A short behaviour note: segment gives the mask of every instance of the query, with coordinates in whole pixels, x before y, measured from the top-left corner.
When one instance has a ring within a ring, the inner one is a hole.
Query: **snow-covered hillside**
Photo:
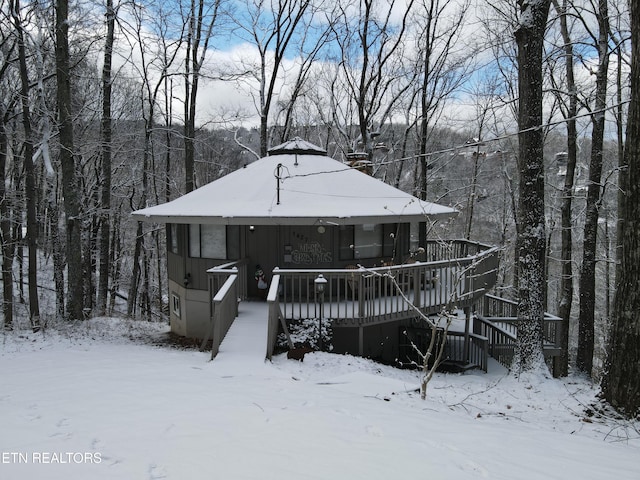
[[[514,378],[494,363],[489,373],[438,374],[429,386],[428,399],[422,402],[416,390],[420,381],[416,372],[399,370],[359,358],[323,353],[308,354],[302,363],[279,356],[272,362],[224,362],[224,351],[211,363],[208,354],[169,345],[166,326],[101,317],[66,328],[48,329],[46,333],[12,332],[0,336],[0,479],[289,479],[500,479],[596,479],[637,480],[640,476],[640,426],[594,412],[597,388],[582,379]]]

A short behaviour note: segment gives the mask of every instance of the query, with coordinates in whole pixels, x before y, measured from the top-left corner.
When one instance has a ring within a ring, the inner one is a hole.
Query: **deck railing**
[[[465,332],[449,331],[447,337],[444,359],[456,362],[464,362],[476,366],[486,372],[488,368],[488,340],[486,337],[469,332],[467,340]]]
[[[267,301],[269,309],[268,318],[267,345],[266,358],[271,360],[276,343],[279,329],[279,324],[282,323],[284,329],[286,326],[281,315],[278,295],[279,277],[280,276],[274,275],[267,297]],[[289,346],[293,349],[293,344]]]
[[[456,241],[449,248],[441,242],[433,242],[425,250],[430,257],[430,261],[381,267],[367,268],[361,266],[343,269],[274,269],[269,295],[269,336],[267,350],[268,355],[272,354],[279,322],[286,328],[287,322],[299,319],[316,318],[331,319],[333,327],[362,327],[394,321],[415,318],[418,314],[415,309],[426,315],[438,314],[444,310],[452,310],[471,306],[492,288],[497,278],[498,250],[479,244]],[[487,339],[475,333],[461,334],[450,332],[446,345],[447,351],[446,358],[453,361],[472,362],[487,371]],[[321,273],[326,282],[323,293],[316,292],[316,281]]]
[[[205,348],[209,340],[212,339],[212,358],[217,355],[221,343],[238,313],[238,300],[246,297],[246,260],[240,260],[215,267],[207,271],[208,275],[210,306],[210,325],[207,331],[207,335],[203,339],[201,349]]]
[[[426,242],[424,257],[426,261],[431,261],[448,260],[473,256],[477,255],[482,252],[492,249],[490,245],[464,240],[451,240],[439,241],[433,240]]]
[[[489,354],[508,369],[511,365],[516,350],[518,326],[523,320],[517,319],[517,302],[490,295],[486,295],[476,310],[473,332],[488,338]],[[543,340],[543,350],[547,360],[560,353],[561,349],[560,343],[560,328],[562,328],[562,319],[550,314],[544,313],[542,334]]]
[[[216,266],[208,270],[207,270],[209,281],[209,290],[212,297],[219,290],[230,275],[238,275],[238,298],[243,299],[247,299],[247,269],[248,259],[241,259]]]
[[[471,305],[495,285],[497,266],[497,249],[490,249],[471,256],[451,259],[372,268],[359,267],[344,269],[274,269],[273,273],[278,282],[279,303],[282,317],[288,320],[316,318],[320,315],[319,309],[323,308],[322,317],[332,319],[334,326],[356,326],[371,325],[416,316],[415,308],[426,314],[438,313],[444,309],[460,308]],[[316,290],[315,281],[320,273],[327,281],[322,297]]]

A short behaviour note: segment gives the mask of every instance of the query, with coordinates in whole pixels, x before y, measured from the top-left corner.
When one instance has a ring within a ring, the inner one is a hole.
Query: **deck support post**
[[[361,271],[358,276],[358,314],[361,320],[365,317],[365,288],[363,275]],[[359,266],[359,270],[363,270],[363,266]]]
[[[359,325],[358,330],[358,355],[360,356],[364,356],[364,327]]]
[[[470,324],[472,312],[472,307],[464,307],[465,320],[464,343],[464,358],[467,364],[471,363],[470,362],[469,354],[470,350],[469,341],[470,343]]]
[[[422,280],[422,270],[415,268],[417,269],[413,269],[412,276],[414,293],[413,304],[418,309],[422,307],[421,301],[422,299],[422,287],[423,289]]]

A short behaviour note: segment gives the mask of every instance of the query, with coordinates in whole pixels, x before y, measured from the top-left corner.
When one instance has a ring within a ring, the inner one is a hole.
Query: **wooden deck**
[[[447,355],[451,361],[474,365],[486,371],[488,354],[508,367],[514,355],[517,336],[517,321],[515,317],[515,303],[488,294],[497,280],[498,250],[471,242],[458,241],[449,243],[435,242],[428,244],[426,255],[432,261],[373,268],[325,269],[304,270],[274,269],[267,302],[269,309],[267,350],[267,357],[271,358],[279,330],[285,330],[291,321],[309,318],[331,318],[333,328],[356,327],[360,330],[375,325],[401,321],[410,322],[422,315],[436,315],[444,311],[465,310],[476,314],[466,332],[450,331],[447,338]],[[245,281],[237,281],[246,278],[246,262],[241,261],[210,270],[211,326],[214,355],[237,313],[237,300],[243,298]],[[559,318],[548,315],[545,319],[544,336],[546,354],[550,357],[558,354]],[[317,291],[315,282],[320,274],[327,281],[323,293]]]
[[[455,242],[450,249],[436,243],[428,253],[429,257],[437,260],[402,265],[371,268],[312,270],[274,270],[270,293],[268,300],[271,304],[269,345],[274,346],[278,329],[284,329],[292,321],[308,318],[329,318],[333,329],[356,327],[359,331],[359,354],[363,354],[363,330],[368,327],[394,322],[412,322],[424,315],[428,316],[465,309],[469,310],[494,286],[497,276],[498,250],[487,247],[483,250],[476,244],[471,244],[471,249],[463,242]],[[472,364],[486,370],[487,366],[487,339],[470,331],[468,324],[465,332],[448,332],[446,349],[448,360]],[[324,292],[316,292],[315,282],[320,274],[326,281]],[[445,255],[447,259],[438,259],[437,255]],[[412,328],[421,328],[416,324]],[[272,346],[268,353],[272,354]]]
[[[368,326],[417,316],[416,310],[428,315],[471,306],[494,286],[497,275],[498,258],[496,249],[489,249],[469,257],[374,268],[309,270],[274,270],[272,284],[276,284],[276,298],[282,317],[288,321],[303,318],[317,318],[322,307],[322,316],[333,320],[335,326]],[[327,281],[323,294],[316,292],[315,282],[320,274]]]

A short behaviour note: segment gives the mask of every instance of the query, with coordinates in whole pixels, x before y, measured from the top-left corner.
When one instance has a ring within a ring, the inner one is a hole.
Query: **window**
[[[215,225],[205,225],[189,224],[189,256],[193,258],[228,259],[235,259],[239,258],[239,227],[235,226]]]
[[[179,254],[178,245],[178,231],[177,224],[172,223],[167,225],[167,241],[169,248],[170,253]]]
[[[172,292],[172,313],[178,317],[181,317],[181,310],[180,297],[176,294]]]
[[[377,224],[367,224],[356,226],[354,230],[354,238],[355,258],[372,258],[382,256],[383,249],[382,248],[383,242],[382,236],[383,232],[382,225]]]
[[[345,260],[365,258],[377,258],[383,256],[383,225],[379,224],[363,224],[365,225],[345,226],[341,226],[339,235],[340,249],[340,259]]]
[[[340,246],[339,255],[340,260],[352,260],[354,257],[353,250],[354,252],[354,244],[353,246],[354,238],[354,227],[349,225],[344,226],[340,226],[339,233],[339,242]]]
[[[419,245],[419,224],[415,222],[410,224],[410,243],[409,252],[417,252]]]

